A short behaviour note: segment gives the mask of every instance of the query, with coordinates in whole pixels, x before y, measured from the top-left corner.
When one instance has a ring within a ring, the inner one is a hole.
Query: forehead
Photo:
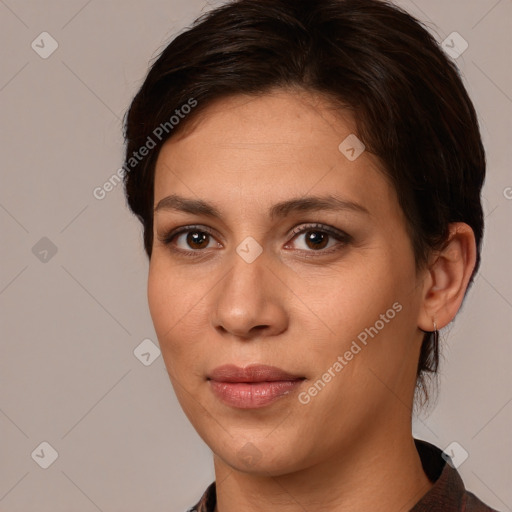
[[[197,199],[208,198],[224,207],[262,209],[290,197],[335,194],[364,205],[368,209],[382,214],[383,210],[392,208],[396,202],[394,191],[385,177],[378,159],[364,150],[356,159],[347,157],[346,149],[352,147],[359,153],[355,121],[348,110],[336,108],[321,96],[287,91],[278,91],[262,96],[235,96],[215,101],[200,113],[181,134],[167,140],[160,151],[155,168],[155,205],[170,193]]]

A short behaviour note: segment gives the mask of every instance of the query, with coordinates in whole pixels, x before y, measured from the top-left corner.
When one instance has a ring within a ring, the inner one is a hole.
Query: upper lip
[[[284,381],[289,381],[303,379],[304,377],[292,374],[273,366],[253,364],[243,368],[231,364],[216,367],[208,376],[209,380],[221,382],[229,382],[233,383],[238,382],[261,382]]]

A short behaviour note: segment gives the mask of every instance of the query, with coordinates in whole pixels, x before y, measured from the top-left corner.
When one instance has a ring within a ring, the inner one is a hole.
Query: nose
[[[270,268],[264,251],[256,260],[249,263],[235,253],[232,259],[232,267],[216,289],[215,305],[213,320],[214,327],[225,336],[230,335],[247,340],[255,338],[277,335],[286,330],[288,323],[288,317],[286,303],[287,289],[276,275],[279,270]]]

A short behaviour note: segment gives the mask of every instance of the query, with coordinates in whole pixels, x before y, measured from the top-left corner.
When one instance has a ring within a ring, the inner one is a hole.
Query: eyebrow
[[[350,201],[332,195],[312,196],[294,198],[274,204],[269,210],[269,217],[272,219],[276,217],[285,217],[291,213],[296,212],[339,211],[347,210],[370,215],[370,212],[363,206],[357,203]],[[154,208],[154,213],[164,210],[172,210],[215,218],[221,218],[222,216],[219,210],[213,205],[205,201],[198,199],[190,199],[174,194],[172,194],[160,200]]]

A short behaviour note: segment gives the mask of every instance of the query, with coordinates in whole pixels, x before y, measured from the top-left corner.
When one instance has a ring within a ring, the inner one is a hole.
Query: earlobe
[[[434,321],[438,330],[450,323],[458,312],[463,301],[476,261],[476,245],[473,230],[469,225],[460,222],[450,224],[449,237],[444,247],[433,255],[433,261],[426,270],[427,275],[424,281],[423,302],[418,320],[418,327],[425,331],[432,331]]]

